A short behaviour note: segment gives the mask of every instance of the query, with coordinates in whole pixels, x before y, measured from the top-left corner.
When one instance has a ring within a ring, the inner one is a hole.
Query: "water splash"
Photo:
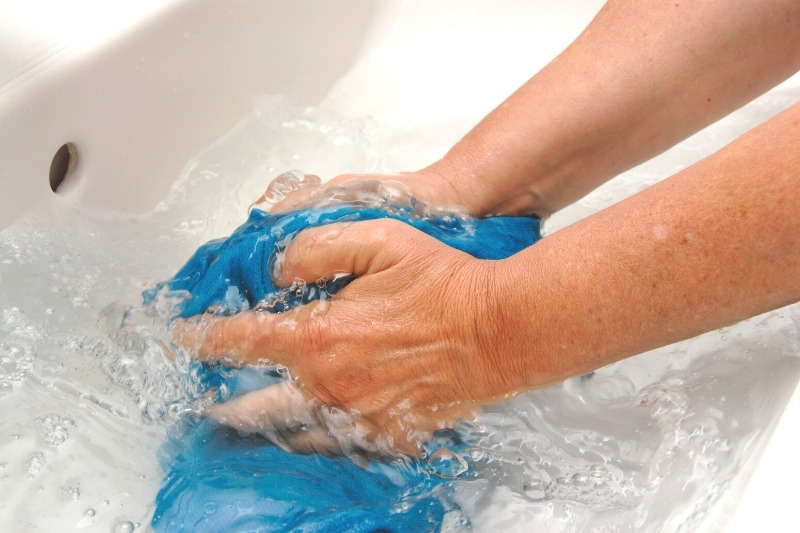
[[[0,403],[5,422],[0,437],[0,488],[8,499],[0,520],[19,530],[143,528],[162,475],[153,456],[169,426],[187,413],[201,413],[205,402],[185,358],[171,346],[167,327],[173,302],[163,298],[149,311],[140,307],[139,292],[170,275],[202,242],[229,234],[242,220],[246,206],[263,191],[270,178],[288,168],[304,168],[326,177],[349,171],[382,172],[419,166],[442,154],[448,147],[436,138],[421,139],[418,132],[386,131],[372,121],[346,120],[320,108],[299,110],[273,99],[188,165],[170,195],[150,214],[136,219],[78,212],[58,203],[0,234]],[[466,446],[453,457],[445,451],[432,453],[434,471],[449,478],[437,494],[452,507],[442,527],[447,531],[529,531],[532,524],[547,531],[621,531],[698,530],[709,525],[725,502],[734,501],[743,465],[752,460],[754,444],[776,416],[797,381],[800,310],[795,306],[601,369],[589,377],[521,396],[487,409],[479,421],[460,428]],[[685,166],[786,104],[793,96],[771,95],[662,157],[621,176],[585,200],[548,220],[549,231],[611,204]],[[410,203],[403,189],[364,192],[359,201]],[[338,200],[343,191],[331,191],[326,201]]]

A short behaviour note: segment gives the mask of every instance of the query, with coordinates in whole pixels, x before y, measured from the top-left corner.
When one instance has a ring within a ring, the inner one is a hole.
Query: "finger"
[[[304,342],[308,337],[305,333],[309,323],[327,312],[331,302],[324,300],[320,300],[277,314],[261,311],[246,311],[229,317],[204,315],[185,320],[177,320],[172,326],[173,341],[201,360],[217,360],[226,359],[243,363],[271,362],[291,367],[297,354],[306,347]]]
[[[330,410],[323,411],[328,414],[321,421],[318,415],[320,405],[314,400],[310,400],[292,383],[287,381],[246,394],[223,403],[210,406],[206,413],[210,419],[243,432],[260,434],[284,450],[294,453],[320,453],[326,455],[356,455],[364,452],[368,454],[379,453],[385,454],[392,448],[378,445],[372,425],[355,415],[344,413],[338,410],[339,416],[330,416]],[[416,453],[417,449],[413,447],[408,449],[412,453]]]
[[[298,280],[311,283],[321,279],[330,279],[342,274],[354,274],[358,276],[385,270],[401,261],[407,254],[409,249],[415,249],[415,242],[433,240],[421,232],[399,221],[391,219],[379,219],[366,221],[337,223],[303,230],[290,242],[284,252],[277,275],[279,283],[286,285]]]
[[[217,359],[228,357],[246,362],[257,362],[261,357],[260,353],[269,351],[269,346],[265,347],[258,345],[259,331],[271,330],[275,327],[265,317],[253,312],[244,312],[230,317],[216,317],[212,315],[201,315],[184,320],[176,320],[171,327],[173,341],[202,360]],[[265,335],[265,339],[270,339],[270,335]]]
[[[282,444],[278,444],[291,453],[310,454],[317,453],[328,457],[342,455],[343,453],[338,441],[334,438],[324,426],[308,426],[297,431],[285,432],[281,435]]]
[[[274,214],[286,212],[309,207],[315,204],[323,195],[325,191],[325,186],[314,186],[295,191],[282,199],[276,202],[273,206],[269,208],[269,212]],[[255,203],[250,207],[257,206],[261,203],[261,198]]]
[[[389,176],[373,174],[342,174],[330,180],[324,184],[316,184],[312,186],[300,188],[287,194],[283,198],[276,201],[269,211],[273,213],[280,213],[303,208],[318,207],[320,203],[327,204],[338,200],[336,193],[341,191],[344,186],[353,186],[358,189],[357,183],[389,179]],[[269,190],[255,204],[259,203],[267,197]]]
[[[300,199],[304,197],[309,197],[323,189],[320,186],[320,178],[312,174],[306,174],[296,171],[289,171],[281,174],[274,179],[268,186],[264,193],[254,202],[249,206],[248,211],[252,208],[264,203],[274,204],[272,212],[275,213],[292,209],[292,198]],[[285,205],[285,209],[274,210],[274,206],[282,203]]]
[[[306,426],[315,426],[319,423],[316,416],[317,402],[308,399],[290,380],[251,392],[219,404],[211,405],[207,411],[208,417],[217,422],[245,432],[266,434]]]

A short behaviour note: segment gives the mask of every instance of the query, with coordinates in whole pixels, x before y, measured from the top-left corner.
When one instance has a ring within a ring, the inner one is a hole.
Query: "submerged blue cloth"
[[[363,469],[344,457],[329,458],[318,455],[292,455],[274,446],[259,436],[242,437],[233,430],[218,427],[207,420],[185,420],[173,433],[158,454],[167,475],[157,498],[152,525],[156,532],[222,533],[227,532],[378,532],[417,532],[438,531],[446,509],[432,491],[445,480],[432,473],[419,461],[373,462]],[[228,388],[249,390],[274,383],[280,378],[270,376],[262,369],[251,368],[234,370],[219,366],[204,369],[203,379],[210,384],[225,384]],[[455,448],[459,443],[450,436],[440,444]]]
[[[427,465],[418,461],[372,462],[364,469],[345,458],[293,455],[285,452],[257,436],[242,437],[232,430],[213,425],[209,420],[186,419],[174,429],[158,455],[167,476],[157,497],[152,525],[157,532],[218,532],[293,531],[315,532],[438,531],[447,510],[434,489],[445,480],[431,473]],[[230,305],[232,287],[250,308],[270,295],[280,294],[268,275],[275,255],[301,229],[335,222],[391,218],[405,222],[445,243],[482,259],[498,259],[507,257],[539,240],[539,220],[530,218],[502,217],[478,220],[450,216],[422,219],[401,208],[369,208],[347,205],[275,215],[253,210],[248,220],[228,238],[211,242],[201,247],[172,279],[145,294],[145,301],[151,301],[162,288],[187,291],[190,297],[180,310],[183,317],[205,312],[210,305]],[[239,369],[195,363],[193,369],[205,392],[216,391],[219,401],[272,384],[282,379],[268,369],[250,367]],[[352,278],[323,288],[307,287],[300,293],[283,294],[281,305],[264,308],[275,312],[336,292]],[[458,447],[457,437],[450,433],[445,443],[431,443],[432,450],[439,446]]]
[[[452,215],[423,219],[406,209],[389,207],[385,208],[339,205],[332,207],[302,210],[279,214],[269,214],[259,210],[252,210],[248,220],[227,238],[212,241],[200,247],[189,261],[168,281],[146,294],[146,300],[154,297],[157,291],[166,286],[171,290],[187,290],[191,296],[181,307],[181,317],[188,317],[205,311],[212,305],[226,304],[236,308],[237,299],[244,299],[248,307],[252,307],[268,296],[281,293],[271,280],[270,272],[275,253],[284,249],[293,236],[303,229],[337,222],[371,220],[381,218],[391,218],[400,220],[455,248],[481,259],[503,259],[536,242],[540,236],[539,219],[525,217],[498,217],[483,219],[466,219]],[[312,285],[304,287],[301,294],[282,294],[283,300],[272,310],[279,311],[335,292],[352,279],[346,278],[327,285],[324,290]],[[232,297],[231,288],[236,288]]]

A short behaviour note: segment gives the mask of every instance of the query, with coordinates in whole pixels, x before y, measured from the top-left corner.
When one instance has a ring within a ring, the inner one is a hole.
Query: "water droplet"
[[[480,461],[486,458],[487,453],[483,450],[478,448],[474,448],[469,450],[469,456],[471,461],[476,462]]]
[[[131,533],[136,530],[136,526],[133,522],[124,520],[119,520],[114,526],[112,533]]]
[[[468,470],[468,464],[461,456],[446,448],[442,448],[433,453],[428,460],[429,471],[438,477],[443,478],[456,478]]]
[[[528,500],[533,501],[541,501],[547,498],[546,484],[540,480],[533,480],[523,484],[522,489],[523,493]]]
[[[96,511],[94,509],[90,508],[84,512],[84,516],[87,518],[91,518],[95,516],[96,515]]]
[[[585,488],[591,486],[591,480],[589,476],[584,473],[580,472],[572,475],[572,482],[576,487],[581,488]]]
[[[13,343],[0,343],[0,397],[10,393],[21,385],[33,367],[34,353],[32,349],[27,343],[21,342]]]

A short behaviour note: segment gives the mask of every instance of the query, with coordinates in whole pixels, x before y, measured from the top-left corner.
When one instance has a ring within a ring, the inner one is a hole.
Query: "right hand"
[[[359,277],[327,301],[317,301],[277,314],[249,310],[230,317],[204,315],[176,324],[174,331],[177,341],[200,358],[254,365],[264,360],[289,367],[292,380],[249,393],[209,409],[210,417],[243,431],[261,433],[288,450],[310,452],[420,455],[423,444],[434,432],[475,416],[482,406],[525,388],[513,351],[499,348],[509,341],[498,302],[504,298],[496,283],[505,262],[478,260],[400,222],[388,219],[334,224],[304,230],[287,246],[278,284],[286,285],[298,279],[310,284],[346,271]],[[511,336],[519,344],[527,344],[528,336]]]

